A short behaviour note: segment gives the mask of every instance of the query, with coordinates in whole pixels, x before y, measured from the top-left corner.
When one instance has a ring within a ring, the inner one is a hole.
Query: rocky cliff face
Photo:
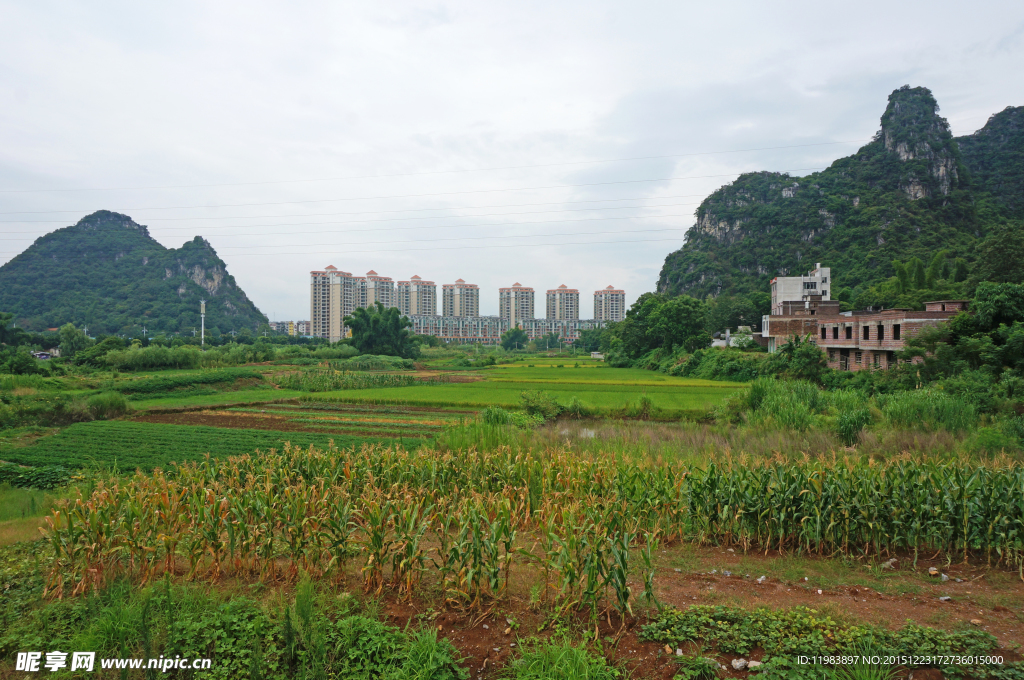
[[[881,139],[886,151],[896,156],[903,165],[898,187],[912,200],[940,195],[947,196],[958,186],[960,161],[957,147],[953,140],[947,121],[938,115],[938,104],[927,88],[912,88],[904,86],[890,95],[888,106],[881,119],[881,129],[876,137]]]
[[[987,228],[978,206],[988,195],[972,179],[965,161],[988,168],[989,185],[1019,187],[1020,205],[1024,208],[1024,170],[1015,176],[1002,164],[1014,143],[1024,149],[1024,116],[1015,111],[999,119],[999,134],[979,132],[964,159],[929,89],[905,86],[891,93],[876,138],[851,157],[838,159],[826,170],[801,178],[773,172],[748,173],[710,195],[696,211],[696,224],[687,232],[684,246],[667,257],[657,286],[660,292],[701,296],[766,291],[773,276],[798,274],[819,262],[831,265],[836,289],[867,286],[892,275],[892,261],[920,257],[926,260],[942,248],[952,255],[972,259],[974,244]]]
[[[253,329],[267,320],[235,282],[209,242],[199,236],[177,249],[167,249],[150,236],[147,228],[134,222],[129,216],[101,210],[80,220],[76,225],[47,234],[0,269],[0,309],[14,312],[20,326],[36,330],[66,323],[87,324],[92,332],[122,333],[144,324],[151,331],[182,332],[199,324],[199,299],[207,298],[207,328],[218,328],[223,332],[245,328]],[[59,276],[54,276],[54,264],[59,268]]]

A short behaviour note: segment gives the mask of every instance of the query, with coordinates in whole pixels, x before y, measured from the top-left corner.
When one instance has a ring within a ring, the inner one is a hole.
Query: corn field
[[[167,471],[112,480],[58,506],[47,519],[46,535],[56,554],[48,579],[48,593],[57,597],[82,593],[123,575],[147,582],[168,571],[211,581],[225,575],[264,580],[295,579],[302,570],[318,578],[343,579],[357,570],[367,592],[393,591],[411,597],[426,576],[442,584],[446,600],[455,607],[479,608],[505,597],[513,571],[526,569],[543,587],[543,602],[565,609],[629,613],[637,596],[627,583],[630,576],[653,598],[651,554],[659,542],[689,541],[750,549],[875,556],[901,552],[943,552],[955,558],[984,558],[997,565],[1021,570],[1024,556],[1024,468],[1012,464],[979,466],[901,461],[884,464],[839,461],[711,463],[704,467],[626,461],[564,449],[522,453],[509,450],[446,452],[379,447],[316,450],[286,446],[282,451],[178,465]]]

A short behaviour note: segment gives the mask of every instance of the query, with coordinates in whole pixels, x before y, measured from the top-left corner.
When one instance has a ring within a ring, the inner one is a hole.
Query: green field
[[[271,449],[281,449],[285,441],[303,447],[313,444],[322,448],[331,440],[339,447],[360,446],[365,443],[379,442],[382,438],[351,436],[334,433],[280,432],[276,431],[113,421],[98,421],[75,424],[52,436],[41,438],[31,445],[20,447],[7,446],[0,448],[0,458],[20,464],[37,466],[58,464],[72,467],[107,466],[127,470],[166,467],[168,463],[202,460],[206,452],[218,457]],[[419,439],[406,439],[407,444],[417,444]]]
[[[481,372],[487,379],[476,382],[391,388],[337,391],[320,393],[303,399],[357,403],[385,403],[440,406],[486,407],[491,405],[517,406],[523,391],[541,390],[548,393],[563,403],[576,396],[587,406],[605,414],[622,409],[646,394],[656,407],[669,415],[706,410],[720,403],[743,385],[734,383],[682,378],[659,375],[645,370],[608,368],[536,367],[515,364],[488,369]]]
[[[172,409],[239,404],[262,403],[294,399],[306,393],[293,390],[266,388],[235,391],[218,392],[213,394],[173,396],[152,399],[136,400],[131,401],[132,407],[140,410],[161,409]]]

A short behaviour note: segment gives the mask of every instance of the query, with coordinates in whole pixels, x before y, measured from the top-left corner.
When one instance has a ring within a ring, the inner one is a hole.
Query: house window
[[[884,326],[880,324],[877,327],[877,340],[880,342],[884,340],[885,335]]]
[[[822,339],[826,339],[826,337],[827,329],[823,327],[822,329],[821,327],[821,337]]]
[[[870,327],[868,326],[863,326],[863,340],[869,340],[870,336]]]
[[[826,283],[828,280],[828,278],[826,277],[821,277],[821,281],[822,283]]]
[[[855,354],[855,363],[859,364],[862,363],[862,352],[860,351],[856,351]]]
[[[839,330],[838,326],[836,326],[832,328],[832,338],[834,339],[838,339],[839,337]]]
[[[813,290],[817,289],[817,283],[815,282],[804,282],[803,287],[806,290]]]
[[[826,296],[828,295],[828,291],[824,289],[821,290],[821,294],[822,296]]]
[[[846,326],[845,329],[845,339],[852,339],[852,326]]]
[[[874,365],[876,368],[880,366],[881,362],[881,354],[877,352],[873,354],[873,361]]]
[[[834,361],[835,359],[835,350],[831,349],[828,352],[828,358],[830,362]]]

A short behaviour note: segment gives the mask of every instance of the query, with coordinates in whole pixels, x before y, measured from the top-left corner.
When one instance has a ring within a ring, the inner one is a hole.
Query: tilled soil
[[[1024,584],[1006,572],[991,571],[980,566],[954,565],[941,568],[951,579],[945,582],[925,576],[931,563],[922,559],[915,569],[886,573],[893,585],[905,580],[915,593],[893,594],[862,585],[836,585],[820,588],[801,579],[791,582],[769,576],[759,583],[760,573],[737,571],[726,577],[720,572],[659,568],[655,589],[660,602],[682,609],[698,604],[719,604],[749,608],[766,607],[778,609],[804,606],[855,621],[896,629],[910,622],[942,629],[977,627],[998,639],[1001,654],[1007,662],[1021,660],[1018,647],[1024,644],[1024,610],[991,603],[995,600],[1018,602],[1024,597]],[[524,638],[548,636],[549,631],[538,632],[548,612],[531,609],[524,597],[514,595],[485,613],[456,611],[437,607],[439,603],[426,601],[400,602],[390,601],[385,612],[394,624],[423,623],[433,625],[459,649],[473,678],[498,678],[500,669],[512,659]],[[623,624],[616,616],[599,621],[598,632],[608,659],[630,671],[629,677],[669,680],[678,672],[674,653],[667,654],[663,644],[639,641],[640,627],[649,621],[643,613]],[[711,549],[699,551],[697,569],[729,559],[770,569],[775,554],[739,556]],[[686,647],[683,653],[712,656],[727,667],[719,677],[736,678],[757,677],[747,671],[735,671],[730,665],[735,656],[718,654]],[[914,669],[913,680],[941,679],[942,674],[935,669]],[[761,660],[764,652],[756,648],[744,658]],[[581,617],[573,624],[578,630],[587,629],[586,619]],[[643,584],[631,583],[633,593],[643,592]],[[949,595],[949,603],[937,598]]]

